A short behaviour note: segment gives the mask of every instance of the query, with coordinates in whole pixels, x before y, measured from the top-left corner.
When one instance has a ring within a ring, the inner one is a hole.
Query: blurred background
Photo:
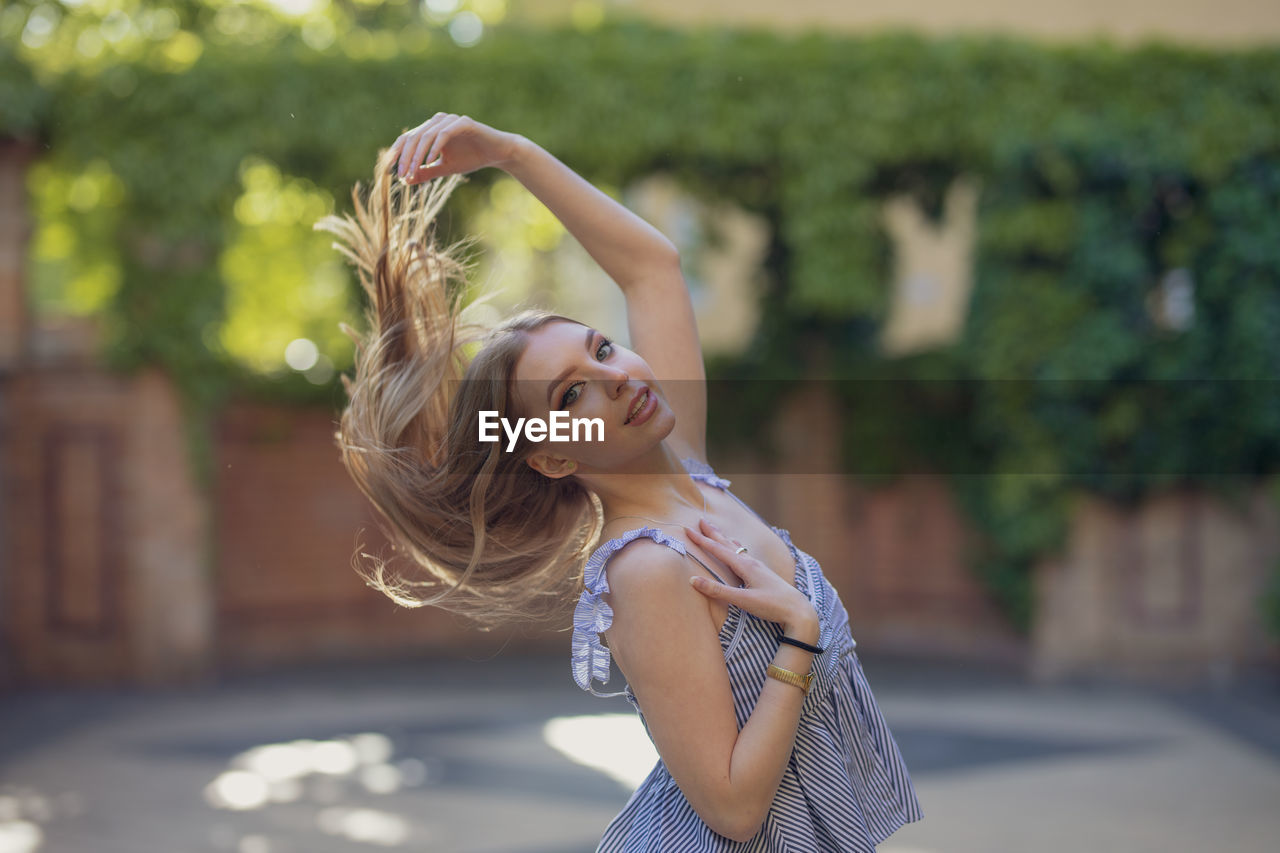
[[[1280,123],[1280,5],[1254,0],[1116,0],[1052,6],[991,0],[878,3],[625,0],[12,0],[0,8],[0,852],[589,851],[656,758],[628,704],[582,694],[569,676],[569,602],[557,627],[479,631],[443,611],[402,609],[365,586],[351,567],[362,551],[391,557],[378,517],[343,471],[334,438],[353,352],[337,323],[363,324],[360,287],[315,220],[350,209],[353,184],[368,184],[378,150],[440,110],[526,135],[656,226],[679,246],[709,361],[710,461],[742,497],[818,559],[848,608],[860,655],[926,812],[878,848],[889,852],[1275,850],[1280,823]],[[499,312],[527,303],[554,307],[627,341],[621,296],[576,241],[518,181],[489,169],[457,188],[440,223],[445,240],[477,235],[471,277]]]

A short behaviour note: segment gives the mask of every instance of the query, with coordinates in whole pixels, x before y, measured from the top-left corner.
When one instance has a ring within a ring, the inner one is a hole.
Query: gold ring
[[[742,545],[735,551],[735,555],[748,551],[748,546]]]

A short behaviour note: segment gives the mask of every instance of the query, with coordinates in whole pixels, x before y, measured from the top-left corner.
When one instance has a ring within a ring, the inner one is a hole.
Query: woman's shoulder
[[[675,578],[686,585],[688,575],[684,559],[685,550],[680,540],[673,540],[658,531],[659,537],[636,537],[627,541],[628,547],[621,548],[612,555],[603,571],[607,572],[609,589],[615,594],[626,594],[639,587],[651,588],[657,585],[665,585]]]
[[[632,613],[642,620],[661,609],[664,601],[669,606],[675,599],[671,596],[686,593],[699,594],[688,585],[688,568],[684,564],[685,549],[682,543],[669,537],[654,528],[640,528],[612,540],[596,552],[588,562],[584,580],[584,587],[576,609],[575,626],[580,622],[599,632],[607,632],[613,626],[615,605],[625,601],[624,612]]]
[[[650,549],[643,546],[628,549],[627,546],[639,539],[650,544],[657,553],[671,553],[682,557],[686,552],[685,543],[678,538],[654,526],[642,526],[628,529],[619,524],[612,535],[605,539],[602,533],[602,543],[597,546],[589,558],[587,563],[588,585],[593,571],[602,571],[606,564],[614,563],[614,557],[626,551],[634,553],[638,550],[649,551]],[[657,546],[666,546],[659,550]],[[631,562],[631,557],[626,562]]]
[[[648,538],[638,537],[614,556],[602,570],[603,586],[608,588],[601,596],[610,608],[609,626],[604,631],[612,648],[620,635],[633,638],[650,634],[654,625],[669,625],[671,620],[689,626],[700,624],[699,620],[705,616],[715,624],[711,601],[690,584],[689,578],[699,570],[686,560],[684,554]]]

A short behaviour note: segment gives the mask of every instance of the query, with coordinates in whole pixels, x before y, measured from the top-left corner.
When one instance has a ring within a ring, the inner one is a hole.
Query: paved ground
[[[423,661],[356,669],[339,667],[233,679],[210,688],[160,691],[29,691],[0,697],[0,853],[333,853],[382,849],[429,853],[577,853],[590,850],[651,758],[631,709],[622,699],[598,700],[576,690],[564,660],[505,658],[469,664]],[[1119,686],[1036,687],[1005,673],[879,658],[868,651],[861,660],[912,773],[926,819],[902,828],[879,848],[882,853],[990,853],[1264,851],[1280,850],[1280,682],[1273,673],[1225,692],[1143,690]],[[593,761],[612,755],[612,764],[593,768],[571,759],[574,753]]]

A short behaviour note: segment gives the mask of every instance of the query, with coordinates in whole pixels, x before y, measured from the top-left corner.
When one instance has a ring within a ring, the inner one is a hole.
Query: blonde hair
[[[335,434],[344,467],[387,524],[384,529],[396,552],[413,564],[415,578],[396,574],[374,554],[357,554],[352,563],[367,583],[407,608],[431,605],[467,615],[485,627],[517,619],[540,621],[559,615],[561,605],[581,590],[583,565],[603,526],[599,500],[574,478],[551,479],[535,471],[524,461],[535,446],[525,441],[507,453],[503,442],[480,443],[476,412],[493,409],[502,417],[514,415],[512,376],[530,333],[548,323],[574,320],[544,311],[527,311],[489,330],[461,319],[467,269],[455,254],[470,238],[441,249],[435,243],[435,218],[463,176],[454,174],[409,187],[393,175],[396,158],[386,149],[380,152],[368,204],[362,203],[359,182],[351,192],[356,216],[325,216],[313,227],[333,233],[348,245],[332,244],[353,263],[368,299],[365,335],[340,324],[357,345],[353,378],[341,376],[349,399]],[[466,351],[478,342],[480,351],[470,360]]]

